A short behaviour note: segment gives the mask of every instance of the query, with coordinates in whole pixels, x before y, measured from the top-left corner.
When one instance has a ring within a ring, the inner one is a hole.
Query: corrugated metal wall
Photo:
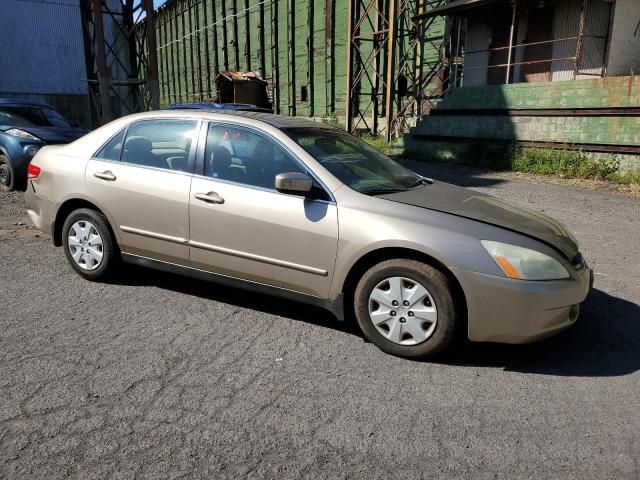
[[[347,2],[332,0],[313,1],[309,0],[176,0],[167,4],[158,11],[157,26],[161,97],[161,104],[193,101],[215,96],[215,74],[221,70],[258,71],[272,85],[275,110],[281,113],[320,117],[331,115],[334,111],[340,116],[344,111],[344,99],[346,84]],[[307,99],[302,99],[305,88]]]
[[[555,42],[552,46],[550,76],[553,81],[574,79],[575,57],[577,49],[577,40],[580,30],[580,15],[584,0],[557,0],[544,4],[554,7],[553,27],[552,31]],[[576,79],[591,78],[602,75],[605,61],[606,43],[611,11],[611,3],[604,0],[587,0],[584,4],[585,22]],[[494,17],[487,15],[476,15],[470,14],[467,25],[466,38],[466,49],[471,52],[465,56],[464,71],[464,86],[487,85],[487,69],[489,55],[488,50],[491,39]],[[515,44],[520,45],[527,43],[528,9],[539,8],[540,2],[531,1],[521,5],[518,13]],[[521,81],[521,66],[517,64],[524,60],[525,47],[518,46],[513,49],[513,58],[516,64],[513,68],[513,78],[516,82]],[[498,45],[503,48],[508,45]]]
[[[78,0],[2,0],[0,4],[0,93],[27,94],[50,94],[87,95],[87,87],[80,13]]]

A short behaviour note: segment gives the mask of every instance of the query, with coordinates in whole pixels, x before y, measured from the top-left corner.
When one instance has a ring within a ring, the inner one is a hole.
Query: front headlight
[[[30,157],[34,157],[41,147],[41,145],[28,145],[24,147],[24,149],[25,153]]]
[[[568,271],[556,260],[549,256],[534,250],[498,242],[485,240],[480,240],[483,246],[491,256],[507,277],[514,279],[531,280],[550,280],[565,279],[570,277]]]
[[[3,133],[7,133],[6,134],[25,139],[34,140],[40,140],[40,139],[33,135],[23,130],[16,128],[10,128]]]

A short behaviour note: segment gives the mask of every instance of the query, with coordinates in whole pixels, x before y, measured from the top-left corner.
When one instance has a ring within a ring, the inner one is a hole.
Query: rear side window
[[[107,160],[119,161],[120,159],[125,132],[124,130],[123,130],[117,134],[106,144],[102,147],[94,157],[95,158]]]
[[[195,132],[197,122],[186,120],[147,120],[131,124],[127,131],[120,157],[120,161],[132,164],[178,171],[188,171],[188,155]]]

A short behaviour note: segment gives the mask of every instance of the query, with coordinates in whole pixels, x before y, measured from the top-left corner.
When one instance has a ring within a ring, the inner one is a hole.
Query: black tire
[[[108,278],[113,272],[118,262],[118,256],[117,247],[109,227],[108,221],[104,215],[92,209],[83,208],[72,211],[65,220],[62,230],[62,242],[65,255],[69,263],[76,272],[86,279],[91,281]],[[98,266],[91,270],[83,269],[73,258],[69,244],[69,234],[73,225],[77,222],[83,221],[88,221],[94,226],[102,239],[102,259]]]
[[[18,184],[15,174],[15,170],[8,157],[0,153],[0,190],[7,191],[11,191],[15,190]]]
[[[361,278],[354,293],[354,310],[358,324],[366,338],[383,351],[392,355],[412,359],[424,359],[433,357],[448,348],[456,336],[456,332],[460,322],[458,318],[458,310],[455,304],[452,287],[446,276],[440,271],[424,263],[415,260],[403,259],[394,259],[382,262],[369,269]],[[386,279],[392,277],[403,277],[419,284],[426,288],[435,303],[437,311],[437,319],[435,328],[427,339],[414,345],[403,345],[393,342],[380,333],[371,320],[369,312],[369,299],[373,289]]]

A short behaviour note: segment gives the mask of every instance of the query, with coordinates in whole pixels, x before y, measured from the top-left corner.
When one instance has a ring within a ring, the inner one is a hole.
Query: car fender
[[[101,213],[105,215],[113,233],[116,241],[119,247],[121,246],[121,240],[118,227],[115,222],[113,217],[105,205],[100,202],[95,198],[91,197],[87,194],[79,192],[75,192],[63,196],[56,208],[55,221],[59,221],[57,217],[60,210],[65,204],[71,201],[76,201],[78,200],[89,203],[93,205],[100,210]]]

